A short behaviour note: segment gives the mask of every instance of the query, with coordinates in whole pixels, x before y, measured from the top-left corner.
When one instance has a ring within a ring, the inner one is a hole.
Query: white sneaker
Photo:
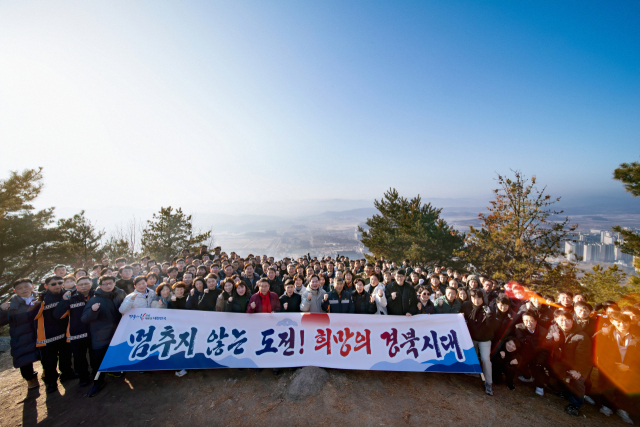
[[[540,396],[544,396],[544,389],[540,387],[536,387],[535,392],[536,394]]]
[[[599,412],[603,414],[608,417],[612,414],[613,414],[613,411],[609,408],[603,405],[600,409]]]
[[[617,415],[618,415],[622,418],[624,422],[629,424],[634,425],[634,423],[632,419],[631,419],[626,411],[622,410],[617,410]]]
[[[528,379],[523,376],[519,376],[518,378],[521,382],[530,383],[534,381],[533,378],[528,378]]]
[[[584,398],[584,400],[588,403],[592,405],[595,405],[595,401],[589,396],[585,395]]]
[[[187,374],[187,370],[184,369],[180,371],[176,371],[175,374],[176,376],[181,377]]]

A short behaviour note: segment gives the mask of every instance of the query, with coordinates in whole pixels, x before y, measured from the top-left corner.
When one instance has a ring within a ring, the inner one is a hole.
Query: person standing
[[[482,291],[477,289],[470,290],[470,301],[463,304],[462,309],[474,346],[482,365],[482,369],[485,379],[485,393],[493,396],[492,383],[491,343],[498,324],[495,314],[491,310],[484,302],[484,296]]]
[[[93,356],[91,369],[94,373],[98,372],[121,317],[119,309],[126,295],[122,289],[116,288],[116,282],[114,276],[102,276],[99,281],[99,288],[95,291],[94,296],[87,301],[82,314],[81,321],[89,326]],[[94,384],[87,395],[92,398],[97,395],[105,385],[105,373],[100,373],[94,381]],[[111,374],[116,377],[122,377],[123,373]]]
[[[36,346],[40,349],[42,365],[44,370],[43,379],[48,394],[56,392],[58,387],[57,380],[64,381],[78,378],[72,367],[72,355],[70,346],[66,339],[66,333],[69,319],[56,319],[53,315],[53,311],[62,299],[62,291],[63,279],[59,276],[51,276],[44,281],[46,290],[42,297],[39,311],[36,317],[37,327],[37,341]],[[58,374],[58,366],[62,374]]]
[[[87,353],[92,359],[91,343],[89,335],[89,329],[87,325],[81,321],[82,314],[87,301],[94,295],[91,278],[87,276],[82,276],[77,281],[75,291],[68,291],[64,293],[61,300],[55,308],[53,312],[53,317],[57,319],[68,318],[67,341],[69,344],[73,355],[74,369],[79,377],[79,387],[85,387],[91,383],[91,375],[88,368],[90,364],[87,360]]]
[[[0,326],[9,325],[11,353],[14,368],[19,368],[22,376],[27,382],[28,389],[39,388],[38,373],[34,370],[33,363],[38,360],[38,351],[36,345],[36,330],[34,321],[39,311],[39,306],[31,279],[21,278],[14,281],[13,287],[15,295],[9,302],[0,305]]]
[[[409,316],[416,315],[418,311],[417,305],[418,301],[415,289],[411,285],[405,281],[405,271],[402,269],[398,269],[395,275],[395,282],[392,282],[386,286],[387,310],[389,315],[402,315]]]
[[[579,410],[584,402],[586,376],[592,367],[591,346],[591,340],[574,321],[572,311],[558,309],[555,314],[555,324],[550,327],[546,339],[551,349],[550,373],[557,381],[561,388],[560,392],[570,403],[565,409],[568,414],[579,417]]]

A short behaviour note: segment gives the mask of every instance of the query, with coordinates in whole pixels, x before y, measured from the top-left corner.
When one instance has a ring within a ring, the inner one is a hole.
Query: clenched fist
[[[251,308],[254,309],[256,308],[256,306],[255,302],[252,302],[251,304]]]
[[[327,301],[328,299],[328,294],[325,294],[323,299],[325,300],[323,301]]]
[[[395,300],[397,295],[397,292],[393,292],[392,294],[391,292],[392,299]]]
[[[287,310],[288,306],[288,302],[285,302],[283,305],[284,310]]]
[[[91,308],[94,311],[98,311],[99,307],[100,307],[100,303],[94,303]]]

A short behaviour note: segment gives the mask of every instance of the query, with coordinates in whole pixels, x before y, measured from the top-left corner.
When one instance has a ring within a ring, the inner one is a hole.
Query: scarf
[[[470,320],[475,320],[479,312],[480,314],[484,313],[484,311],[485,304],[484,303],[478,306],[474,305],[470,313]]]
[[[270,292],[265,295],[264,295],[260,292],[259,292],[262,302],[262,313],[269,313],[272,311],[270,299]]]

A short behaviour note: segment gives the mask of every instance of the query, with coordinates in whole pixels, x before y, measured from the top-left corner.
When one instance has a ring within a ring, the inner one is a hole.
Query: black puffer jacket
[[[400,287],[396,282],[391,282],[386,287],[387,310],[389,315],[405,315],[408,313],[415,316],[418,312],[417,305],[418,299],[414,288],[410,284],[406,282]],[[395,299],[392,298],[392,293],[396,292],[397,294]]]
[[[38,360],[39,353],[36,347],[36,335],[35,318],[39,311],[40,305],[35,299],[33,305],[26,305],[25,301],[17,295],[12,298],[8,311],[0,311],[0,326],[9,325],[11,353],[14,367],[18,368],[34,362]]]
[[[114,287],[113,292],[106,292],[101,289],[96,290],[94,295],[85,305],[81,320],[84,323],[89,324],[89,328],[93,350],[96,350],[108,347],[117,327],[121,317],[119,310],[121,304],[126,296],[125,292],[121,289]],[[91,307],[96,303],[100,303],[100,307],[97,311],[93,311]]]
[[[565,370],[577,370],[585,379],[592,366],[591,343],[591,338],[583,331],[581,327],[574,322],[572,329],[566,333],[556,324],[551,325],[547,334],[546,340],[551,349],[552,367],[558,376],[563,377]],[[560,337],[559,343],[554,340],[553,335],[556,331]]]
[[[538,352],[548,349],[546,338],[548,330],[539,324],[536,327],[535,331],[531,334],[524,323],[520,323],[515,326],[514,336],[521,342],[523,354],[530,356]]]
[[[483,306],[475,311],[475,317],[474,314],[474,305],[469,301],[465,301],[462,306],[462,312],[466,321],[472,340],[480,342],[492,341],[499,323],[494,312],[487,306],[483,304]]]

